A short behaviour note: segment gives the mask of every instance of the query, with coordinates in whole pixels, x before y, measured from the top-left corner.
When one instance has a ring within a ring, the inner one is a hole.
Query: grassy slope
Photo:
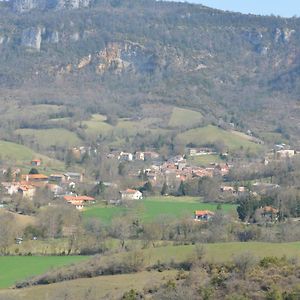
[[[17,134],[19,134],[25,138],[34,137],[34,138],[41,147],[48,147],[57,145],[62,147],[67,146],[77,146],[81,144],[81,139],[73,132],[69,131],[65,129],[60,128],[58,129],[19,129],[14,132]]]
[[[4,256],[0,258],[0,288],[5,288],[13,285],[17,281],[36,275],[41,274],[54,267],[58,267],[76,262],[87,258],[87,257],[80,256],[19,256]]]
[[[168,125],[171,127],[187,127],[195,125],[193,124],[198,124],[201,120],[203,115],[199,112],[194,111],[187,109],[180,108],[174,107]]]
[[[179,140],[180,140],[185,144],[193,143],[199,146],[212,143],[216,141],[223,141],[226,146],[231,150],[235,150],[241,147],[245,149],[249,148],[249,149],[254,151],[258,150],[261,146],[250,141],[246,138],[241,135],[226,131],[217,127],[212,125],[208,125],[208,126],[200,128],[192,129],[182,133],[177,136]]]
[[[135,202],[132,211],[133,212],[140,216],[143,221],[149,222],[153,221],[161,216],[176,217],[176,218],[187,217],[192,217],[195,210],[208,210],[215,211],[217,208],[217,204],[205,203],[200,203],[199,198],[187,197],[151,197],[144,200]],[[83,212],[84,218],[92,218],[92,217],[101,219],[104,222],[108,222],[117,216],[130,210],[122,207],[114,207],[110,206],[106,207],[99,207],[95,206],[97,207],[92,207]],[[235,210],[235,205],[226,204],[222,206],[223,210],[227,212]]]
[[[288,257],[296,257],[300,258],[300,242],[288,243],[274,243],[252,242],[232,242],[230,243],[224,243],[204,244],[203,246],[205,250],[205,259],[212,262],[225,262],[231,260],[238,255],[246,252],[259,258],[267,256],[274,256],[281,257],[285,255]],[[195,249],[195,245],[188,245],[186,246],[168,246],[145,250],[145,254],[148,258],[148,264],[156,263],[159,259],[162,262],[169,262],[173,259],[174,261],[179,262],[192,257]]]
[[[90,297],[94,297],[94,299],[120,299],[125,292],[131,289],[142,290],[145,286],[149,287],[149,283],[154,286],[175,278],[177,271],[171,270],[172,271],[156,272],[142,272],[134,274],[115,275],[98,277],[87,279],[81,279],[44,286],[40,286],[19,290],[14,290],[8,291],[4,290],[0,291],[0,298],[9,295],[15,299],[26,299],[37,300],[44,299],[46,293],[53,298],[62,299],[66,291],[68,291],[68,299],[84,299],[86,296],[88,291],[90,291]]]
[[[87,128],[85,129],[86,133],[90,136],[94,136],[99,135],[107,136],[113,133],[115,137],[123,138],[129,136],[134,136],[138,133],[144,133],[148,131],[159,134],[163,134],[167,132],[166,130],[155,128],[156,124],[161,119],[155,118],[146,118],[138,121],[134,121],[126,119],[120,119],[115,127],[105,122],[107,117],[99,114],[94,114],[90,120],[82,122]]]
[[[30,161],[35,158],[42,159],[42,166],[38,169],[44,173],[50,173],[53,171],[59,171],[64,170],[64,163],[59,161],[40,154],[35,152],[29,148],[25,146],[10,142],[0,141],[0,155],[1,159],[13,164],[16,166],[21,168],[24,172],[28,172],[31,168]]]
[[[211,262],[228,262],[241,253],[248,253],[258,258],[269,256],[274,256],[281,257],[285,255],[290,258],[296,257],[300,258],[300,242],[288,243],[273,243],[251,242],[244,243],[238,242],[233,242],[229,243],[223,243],[207,244],[203,245],[205,252],[204,259]],[[148,277],[146,272],[142,273],[123,275],[97,277],[92,279],[83,279],[61,283],[44,287],[41,286],[13,292],[15,296],[21,295],[27,299],[36,299],[29,296],[35,294],[40,297],[47,291],[54,290],[60,287],[67,287],[69,291],[73,287],[78,287],[78,292],[83,291],[85,287],[93,289],[103,297],[110,291],[120,288],[117,292],[125,291],[132,287],[142,287],[144,282],[145,276]],[[0,272],[4,269],[9,271],[4,273],[0,273],[0,287],[7,287],[17,280],[28,276],[28,266],[30,261],[35,265],[39,258],[44,266],[44,261],[51,261],[53,257],[0,257]],[[153,248],[149,248],[143,251],[145,260],[145,266],[149,266],[155,264],[158,260],[162,263],[168,263],[172,261],[181,262],[188,259],[192,261],[195,250],[195,245],[186,245],[182,246],[169,246]],[[67,262],[63,261],[69,257],[54,257],[56,264],[58,258],[62,259],[62,264]],[[147,273],[151,276],[160,280],[158,273]],[[16,267],[19,272],[10,271],[11,267]],[[116,258],[122,256],[127,255],[126,253],[116,254]],[[4,291],[0,292],[0,296],[8,292]],[[103,257],[104,261],[107,257]],[[98,291],[99,287],[102,291]],[[138,284],[133,286],[134,283]]]
[[[208,166],[212,163],[220,163],[224,162],[219,156],[219,155],[212,154],[210,155],[203,155],[190,157],[188,158],[188,162],[193,165],[200,166],[204,166],[204,167]]]

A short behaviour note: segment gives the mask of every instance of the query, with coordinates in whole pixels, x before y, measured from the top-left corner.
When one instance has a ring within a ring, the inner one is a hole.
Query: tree
[[[168,186],[166,182],[165,181],[162,187],[161,194],[163,196],[168,194]]]
[[[141,189],[142,192],[145,192],[149,194],[153,194],[154,192],[153,187],[150,181],[147,181]]]
[[[31,168],[29,172],[29,174],[39,174],[39,171],[35,168]]]
[[[17,231],[15,219],[13,215],[6,213],[2,213],[0,216],[0,253],[5,254],[7,253],[7,250],[9,246],[13,243],[15,238],[16,238]]]
[[[183,181],[181,181],[177,191],[177,195],[180,196],[185,196],[186,194],[185,185]]]

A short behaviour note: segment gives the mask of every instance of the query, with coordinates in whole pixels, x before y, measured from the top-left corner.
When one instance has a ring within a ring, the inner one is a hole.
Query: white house
[[[121,196],[121,200],[139,200],[143,198],[142,195],[142,193],[140,191],[132,189],[127,189],[123,191],[120,191]]]

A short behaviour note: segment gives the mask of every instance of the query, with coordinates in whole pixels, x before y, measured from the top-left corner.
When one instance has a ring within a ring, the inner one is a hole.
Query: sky
[[[273,14],[277,16],[278,15],[285,17],[300,16],[300,0],[189,0],[188,2],[198,3],[207,6],[224,10],[237,11],[235,12],[250,13],[264,15],[268,15]]]

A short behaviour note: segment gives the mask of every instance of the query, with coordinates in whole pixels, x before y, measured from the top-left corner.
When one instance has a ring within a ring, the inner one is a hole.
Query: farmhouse
[[[133,159],[133,155],[132,153],[122,152],[121,152],[118,158],[118,160],[125,161],[132,161]]]
[[[276,155],[278,159],[281,159],[293,157],[296,153],[296,151],[294,150],[280,150],[276,152]]]
[[[18,189],[18,193],[21,195],[22,195],[23,198],[32,199],[36,191],[36,188],[34,186],[28,185],[20,185]]]
[[[76,209],[83,209],[83,208],[86,204],[93,203],[95,202],[95,198],[87,196],[79,196],[65,195],[64,198],[65,201],[76,207]]]
[[[35,167],[37,167],[41,165],[42,161],[39,159],[34,159],[31,161],[31,165]]]
[[[27,175],[22,175],[22,181],[29,182],[31,183],[29,184],[39,184],[44,185],[48,183],[48,176],[41,174],[25,174]]]
[[[120,191],[122,201],[123,200],[138,200],[142,199],[142,193],[140,191],[132,189],[127,189],[123,191]]]
[[[266,206],[259,209],[260,213],[263,218],[270,221],[277,221],[279,216],[279,210],[271,206]]]
[[[65,180],[68,181],[82,182],[83,180],[83,174],[81,173],[72,172],[68,172],[64,174]]]
[[[207,221],[211,219],[214,215],[214,212],[212,212],[208,210],[196,210],[194,214],[194,220],[197,221]]]
[[[49,181],[55,182],[58,183],[63,183],[65,180],[66,179],[64,175],[62,174],[51,174],[49,177]]]

